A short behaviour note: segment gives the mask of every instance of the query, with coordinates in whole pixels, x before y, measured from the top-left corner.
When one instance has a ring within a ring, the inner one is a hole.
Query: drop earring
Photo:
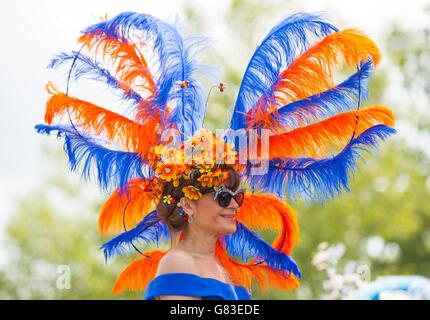
[[[179,213],[181,217],[182,215],[183,219],[184,220],[188,222],[188,223],[192,223],[193,219],[193,215],[187,214],[183,208],[181,206],[179,202],[177,205],[178,208],[179,206]]]
[[[183,220],[188,221],[189,216],[185,211],[180,205],[181,204],[176,205],[179,207],[179,215],[183,217]]]

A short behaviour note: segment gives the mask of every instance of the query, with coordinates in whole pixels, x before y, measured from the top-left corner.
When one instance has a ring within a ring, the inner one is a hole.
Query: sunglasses
[[[226,187],[224,186],[220,186],[215,193],[214,200],[217,200],[218,203],[221,207],[226,208],[229,206],[232,198],[235,200],[239,207],[243,204],[244,198],[244,194],[245,190],[243,189],[239,189],[234,192]]]

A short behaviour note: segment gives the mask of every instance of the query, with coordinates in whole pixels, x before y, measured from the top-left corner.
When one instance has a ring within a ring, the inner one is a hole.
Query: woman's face
[[[210,192],[212,193],[205,194],[198,200],[194,202],[195,207],[193,219],[192,223],[199,227],[216,233],[220,235],[227,234],[233,234],[236,230],[236,215],[239,211],[239,207],[235,200],[232,198],[228,207],[226,208],[220,206],[216,200],[214,200],[215,192]]]

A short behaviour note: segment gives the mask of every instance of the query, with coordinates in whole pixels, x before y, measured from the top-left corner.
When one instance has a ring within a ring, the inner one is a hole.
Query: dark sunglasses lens
[[[218,203],[220,206],[225,208],[229,206],[232,196],[230,193],[226,192],[220,192],[218,195],[217,199]]]
[[[238,205],[239,206],[241,206],[243,204],[244,198],[244,193],[241,192],[237,194],[236,195],[234,198]]]

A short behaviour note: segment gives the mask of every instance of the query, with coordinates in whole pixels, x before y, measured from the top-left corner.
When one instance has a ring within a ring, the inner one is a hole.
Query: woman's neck
[[[177,245],[176,247],[183,250],[201,255],[210,256],[215,256],[215,250],[216,242],[218,238],[218,234],[210,233],[204,230],[193,230],[189,228],[185,233],[182,239]]]

